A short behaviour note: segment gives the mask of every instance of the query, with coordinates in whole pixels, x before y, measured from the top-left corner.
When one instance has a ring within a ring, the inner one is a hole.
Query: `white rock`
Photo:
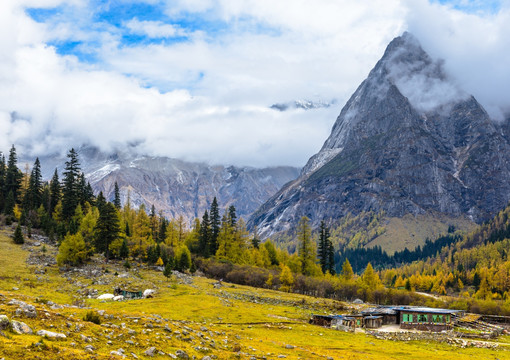
[[[66,339],[66,335],[61,333],[57,333],[45,330],[39,330],[38,332],[37,330],[37,335],[40,336],[47,337],[47,338],[60,340],[61,339]]]
[[[146,298],[153,297],[153,295],[154,295],[156,291],[152,289],[145,289],[143,293],[143,297]]]
[[[102,300],[113,300],[115,296],[116,295],[110,294],[103,294],[99,296],[98,295],[97,299]]]
[[[123,295],[120,295],[116,296],[112,299],[115,301],[119,301],[124,300],[124,296]]]

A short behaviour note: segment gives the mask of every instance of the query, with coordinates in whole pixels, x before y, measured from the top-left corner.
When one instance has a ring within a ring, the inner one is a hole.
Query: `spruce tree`
[[[29,181],[29,185],[25,195],[24,205],[24,209],[27,211],[37,209],[41,205],[42,201],[42,179],[40,163],[38,158],[36,158],[30,177]]]
[[[205,257],[209,257],[209,247],[211,234],[211,230],[208,212],[205,210],[200,226],[199,241],[199,254]]]
[[[258,237],[257,228],[255,225],[253,232],[252,244],[254,248],[259,249],[260,243],[260,239]]]
[[[312,248],[311,229],[309,222],[309,217],[303,216],[298,224],[298,228],[297,233],[299,246],[298,250],[298,254],[301,261],[301,270],[302,274],[307,275],[311,275],[311,266],[314,260],[312,257],[313,252]]]
[[[90,182],[87,182],[87,184],[85,188],[85,199],[89,204],[93,205],[94,203],[94,193],[91,185]]]
[[[74,214],[75,209],[82,199],[80,166],[77,153],[73,148],[67,153],[68,160],[65,165],[62,194],[62,213],[65,220],[69,220]]]
[[[1,213],[4,209],[5,201],[7,194],[5,193],[5,189],[4,187],[5,183],[5,179],[6,167],[4,154],[0,152],[0,211]]]
[[[21,188],[21,183],[23,176],[22,172],[18,169],[17,164],[17,159],[16,150],[13,144],[10,152],[6,170],[5,174],[4,193],[8,196],[11,192],[15,203],[17,202],[20,188]]]
[[[59,202],[61,198],[61,187],[60,183],[57,169],[56,168],[53,176],[50,182],[50,190],[49,188],[50,196],[50,202],[48,211],[50,215],[53,214],[55,208]]]
[[[129,254],[129,250],[128,246],[127,241],[128,240],[124,239],[123,240],[121,247],[119,251],[119,256],[121,259],[125,259],[128,258]]]
[[[120,210],[121,206],[120,194],[119,187],[117,182],[115,182],[114,189],[114,202],[113,202],[116,208]]]
[[[115,206],[111,203],[105,203],[100,210],[100,214],[95,228],[96,237],[95,235],[95,242],[97,251],[104,253],[107,259],[109,258],[109,245],[119,237],[120,233],[120,227],[119,218]]]
[[[321,268],[322,272],[325,274],[328,268],[328,262],[329,258],[328,253],[328,248],[326,236],[326,226],[324,220],[322,220],[320,224],[319,234],[318,253],[319,261]]]
[[[218,237],[220,230],[221,223],[221,219],[219,213],[218,203],[216,197],[214,197],[210,210],[210,238],[209,251],[211,255],[215,254],[218,248]]]
[[[327,270],[331,273],[329,274],[335,275],[336,271],[335,270],[335,265],[334,248],[333,244],[330,238],[329,228],[326,227],[326,233],[327,243],[326,241],[327,247],[328,264],[328,268]]]
[[[232,228],[235,228],[237,223],[237,219],[236,210],[234,205],[230,205],[228,211],[229,215],[230,225]]]

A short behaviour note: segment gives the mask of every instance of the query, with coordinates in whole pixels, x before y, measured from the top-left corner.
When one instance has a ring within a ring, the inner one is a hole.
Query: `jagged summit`
[[[250,224],[255,225],[266,235],[291,228],[305,214],[315,223],[323,219],[336,220],[348,213],[357,214],[364,211],[384,211],[388,216],[401,217],[407,214],[437,213],[455,217],[466,216],[478,222],[486,219],[505,206],[510,198],[510,148],[508,142],[475,98],[465,93],[445,71],[442,61],[433,59],[424,51],[415,37],[407,32],[390,42],[384,54],[344,106],[321,150],[309,160],[298,179],[284,188],[259,209],[252,217]]]
[[[447,113],[456,101],[467,99],[469,95],[460,90],[451,79],[447,77],[442,67],[442,61],[438,60],[434,61],[421,47],[418,41],[412,34],[405,32],[402,36],[395,38],[387,47],[383,56],[347,102],[334,125],[331,133],[319,153],[312,157],[302,171],[305,175],[317,169],[342,151],[348,142],[355,142],[378,133],[385,133],[398,122],[411,127],[413,118],[412,113],[423,115],[435,112]],[[372,116],[375,111],[379,116]]]

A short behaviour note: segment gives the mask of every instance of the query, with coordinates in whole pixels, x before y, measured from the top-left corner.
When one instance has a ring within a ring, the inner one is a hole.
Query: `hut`
[[[365,316],[363,319],[363,324],[365,328],[370,329],[376,329],[382,327],[383,323],[383,316]]]
[[[140,299],[143,297],[143,293],[142,291],[134,290],[136,291],[121,289],[122,288],[117,288],[114,290],[114,294],[117,295],[121,295],[126,299]]]
[[[378,316],[382,317],[382,325],[398,324],[398,312],[395,307],[385,306],[377,306],[379,307],[364,309],[366,310],[361,311],[361,314],[366,317],[367,316]]]
[[[312,316],[310,320],[309,321],[310,324],[322,326],[327,327],[331,327],[333,319],[339,316],[329,315],[324,315],[312,314]]]

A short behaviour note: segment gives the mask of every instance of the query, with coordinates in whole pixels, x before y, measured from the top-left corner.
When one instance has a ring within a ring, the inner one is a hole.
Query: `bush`
[[[22,244],[24,243],[24,239],[23,234],[21,228],[22,227],[18,224],[15,231],[13,239],[15,244]]]
[[[94,311],[91,311],[87,312],[83,319],[84,321],[91,322],[95,324],[100,325],[101,324],[101,320],[99,314],[98,314]]]

